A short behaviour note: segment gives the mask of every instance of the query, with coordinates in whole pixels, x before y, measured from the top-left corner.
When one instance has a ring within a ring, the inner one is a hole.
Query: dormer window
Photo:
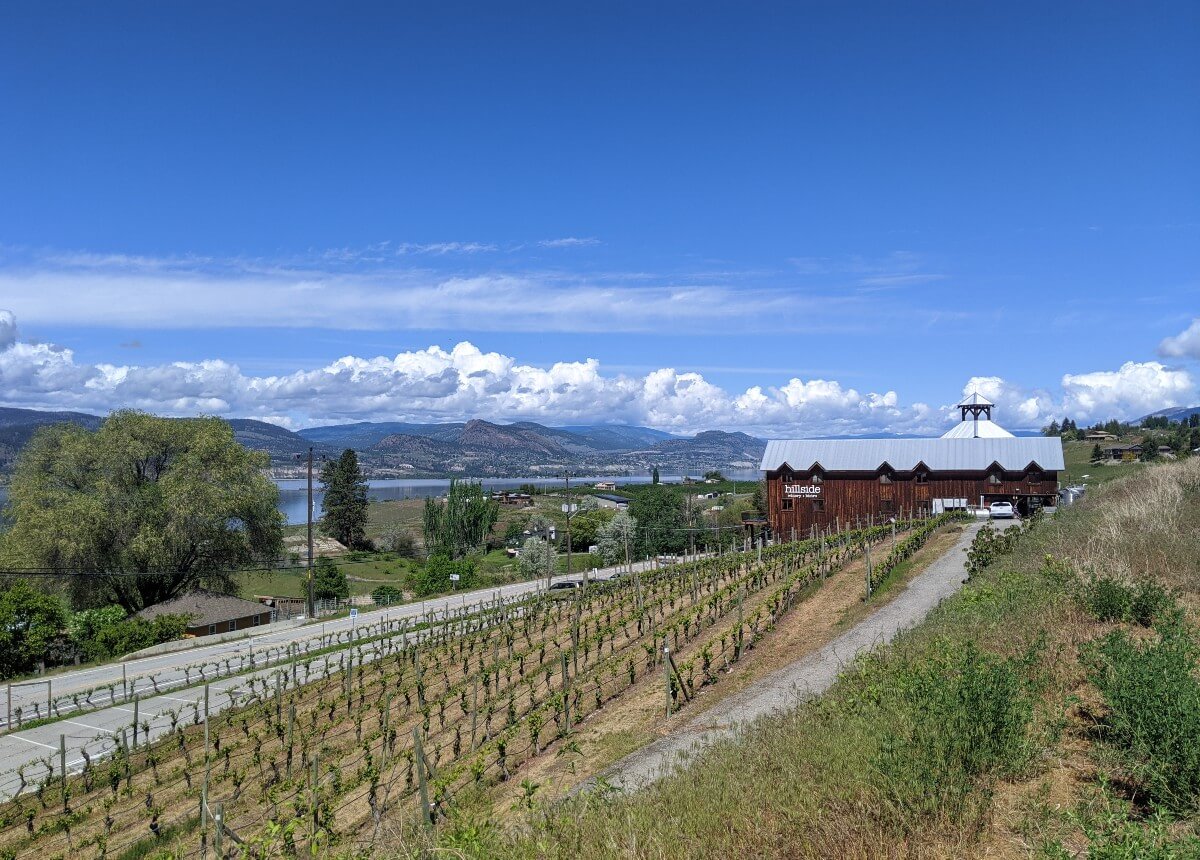
[[[1028,482],[1031,484],[1040,484],[1044,479],[1043,473],[1035,470],[1028,473]]]
[[[811,483],[815,485],[822,484],[824,479],[820,473],[814,473],[811,477]]]
[[[893,483],[892,477],[886,473],[882,473],[879,478],[879,483],[882,485],[889,485]]]
[[[1002,477],[1000,473],[996,471],[993,471],[988,474],[987,481],[989,485],[998,485],[1002,483]]]
[[[927,484],[929,481],[929,473],[923,470],[919,471],[915,474],[915,482],[918,484]]]

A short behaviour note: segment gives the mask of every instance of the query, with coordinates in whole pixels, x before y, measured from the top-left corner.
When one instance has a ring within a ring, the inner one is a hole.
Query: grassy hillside
[[[1196,672],[1200,644],[1193,626],[1200,599],[1200,459],[1145,467],[1102,485],[1084,502],[1010,540],[978,545],[974,555],[982,565],[966,588],[893,646],[856,664],[830,693],[783,716],[759,722],[742,740],[715,747],[686,771],[632,797],[609,796],[603,791],[546,809],[535,808],[516,831],[494,824],[465,804],[434,838],[450,855],[474,857],[1036,857],[1155,858],[1200,856],[1196,832],[1200,775],[1200,691]],[[427,841],[415,835],[401,854],[423,851]]]

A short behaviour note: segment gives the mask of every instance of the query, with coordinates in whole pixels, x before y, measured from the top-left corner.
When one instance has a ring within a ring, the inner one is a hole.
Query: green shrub
[[[1016,773],[1028,757],[1027,730],[1033,718],[1033,697],[1019,661],[997,657],[969,642],[955,653],[945,644],[937,654],[898,669],[894,675],[888,724],[876,763],[887,794],[902,810],[929,813],[961,810],[981,775]]]
[[[473,587],[476,581],[477,568],[474,559],[468,558],[453,561],[444,555],[434,555],[428,559],[425,565],[419,569],[413,579],[417,594],[424,595],[434,594],[451,590],[452,583],[455,589],[463,590]],[[459,578],[456,582],[450,579],[451,574],[457,574]]]
[[[158,644],[179,639],[187,629],[188,619],[183,615],[162,615],[150,620],[135,617],[127,618],[123,609],[117,606],[108,606],[73,613],[68,624],[68,633],[84,660],[100,660],[124,655]]]
[[[403,593],[400,589],[390,585],[383,585],[378,587],[371,592],[371,596],[376,604],[387,605],[394,605],[403,602]]]
[[[1087,647],[1083,655],[1091,679],[1102,694],[1109,710],[1104,722],[1105,738],[1118,752],[1127,771],[1154,803],[1174,811],[1192,811],[1200,794],[1200,684],[1195,677],[1200,651],[1188,628],[1177,620],[1162,629],[1159,639],[1140,643],[1118,630]]]
[[[1133,602],[1134,590],[1115,578],[1105,576],[1103,577],[1092,577],[1083,587],[1083,603],[1095,618],[1102,622],[1111,622],[1128,620]]]
[[[1143,626],[1152,626],[1160,620],[1171,616],[1176,608],[1176,602],[1173,596],[1162,586],[1156,582],[1149,580],[1144,580],[1139,585],[1134,593],[1130,608],[1130,616],[1133,621]]]

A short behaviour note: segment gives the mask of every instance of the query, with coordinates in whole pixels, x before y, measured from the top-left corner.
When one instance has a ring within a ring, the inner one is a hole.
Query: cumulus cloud
[[[452,420],[483,416],[496,420],[533,420],[552,423],[626,422],[685,432],[718,428],[767,433],[827,434],[935,428],[942,417],[921,405],[901,407],[895,392],[861,394],[834,381],[793,379],[782,387],[755,387],[733,395],[698,373],[662,368],[640,377],[603,373],[598,360],[565,361],[538,368],[497,352],[484,352],[469,342],[372,357],[344,356],[319,369],[267,376],[246,375],[236,364],[220,360],[142,366],[79,363],[69,348],[11,340],[0,354],[0,400],[4,405],[100,411],[126,406],[175,415],[206,413],[234,416],[262,416],[290,427],[350,420]],[[1,318],[16,330],[11,313]]]
[[[1200,359],[1200,318],[1196,318],[1186,329],[1177,335],[1165,338],[1159,345],[1159,353],[1166,357]]]
[[[10,311],[4,310],[0,310],[0,351],[6,350],[16,342],[17,332],[15,315]]]
[[[801,436],[940,433],[953,418],[953,408],[903,403],[896,391],[864,392],[834,380],[793,378],[781,386],[754,386],[732,393],[695,372],[661,367],[642,376],[604,373],[598,360],[563,361],[541,368],[464,341],[448,349],[437,345],[387,356],[344,356],[320,368],[277,375],[251,376],[234,363],[216,360],[148,365],[80,363],[69,348],[19,340],[13,313],[0,310],[0,405],[104,412],[116,408],[137,408],[169,415],[213,414],[262,418],[289,427],[362,420],[446,421],[482,417],[497,421],[529,420],[552,424],[611,422],[647,425],[683,433],[709,429],[742,430],[756,434]],[[1059,393],[1025,388],[998,377],[973,377],[963,392],[978,391],[999,404],[998,421],[1012,428],[1036,427],[1064,414],[1082,422],[1117,417],[1130,417],[1196,399],[1196,385],[1188,373],[1153,362],[1128,362],[1116,370],[1064,375]]]
[[[1140,362],[1128,361],[1117,369],[1063,375],[1060,383],[1061,391],[1056,394],[1041,388],[1028,388],[999,377],[972,377],[964,387],[963,394],[978,392],[996,404],[999,423],[1020,427],[1036,427],[1067,416],[1078,422],[1092,422],[1112,418],[1135,419],[1154,411],[1169,407],[1191,405],[1200,399],[1196,382],[1186,370],[1168,367],[1156,361]]]

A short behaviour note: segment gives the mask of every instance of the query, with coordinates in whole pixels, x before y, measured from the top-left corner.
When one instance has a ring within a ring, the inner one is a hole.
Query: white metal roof
[[[951,429],[943,434],[941,438],[1014,438],[1012,434],[989,419],[974,420],[969,418],[958,423]]]
[[[995,404],[985,398],[977,392],[973,392],[961,400],[956,406],[960,407],[965,406],[979,405],[984,406],[994,406]]]
[[[762,471],[772,471],[786,465],[798,471],[806,471],[818,464],[826,471],[848,471],[871,472],[886,464],[896,471],[911,471],[922,463],[932,471],[985,471],[995,463],[1007,471],[1020,471],[1032,464],[1049,471],[1065,470],[1061,438],[1057,437],[1009,437],[1003,438],[875,439],[831,440],[769,440],[760,467]]]

